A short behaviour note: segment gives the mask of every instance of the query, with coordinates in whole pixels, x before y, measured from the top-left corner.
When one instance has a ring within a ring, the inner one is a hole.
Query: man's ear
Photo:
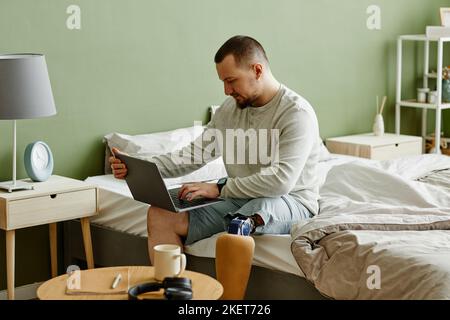
[[[257,63],[253,65],[253,69],[255,73],[256,79],[257,80],[259,80],[261,78],[263,71],[263,65],[259,63]]]

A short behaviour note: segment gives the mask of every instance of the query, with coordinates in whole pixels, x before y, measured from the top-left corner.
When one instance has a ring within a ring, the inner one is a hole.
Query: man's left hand
[[[190,201],[198,197],[211,198],[211,199],[219,197],[220,193],[216,183],[190,183],[188,184],[184,184],[181,188],[178,195],[179,199],[184,199]]]

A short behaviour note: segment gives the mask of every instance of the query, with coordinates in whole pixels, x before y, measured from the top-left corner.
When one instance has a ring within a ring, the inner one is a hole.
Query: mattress
[[[116,179],[111,175],[102,175],[89,177],[85,181],[95,184],[99,187],[99,215],[92,218],[90,222],[119,231],[142,237],[147,237],[147,229],[146,218],[149,205],[133,199],[129,189],[125,181]],[[282,235],[270,234],[253,236],[255,241],[255,250],[253,264],[259,266],[301,276],[303,275],[292,254],[290,248],[292,240],[289,234]],[[216,240],[219,234],[199,241],[191,245],[185,247],[185,252],[191,255],[202,257],[215,258],[215,246]],[[333,166],[353,161],[372,162],[368,160],[346,156],[333,155],[326,161],[322,161],[319,165],[320,179],[322,185],[325,180],[327,172]],[[164,180],[168,188],[173,188],[178,187],[185,181],[192,181],[189,176],[179,178]],[[210,178],[217,178],[211,175]]]

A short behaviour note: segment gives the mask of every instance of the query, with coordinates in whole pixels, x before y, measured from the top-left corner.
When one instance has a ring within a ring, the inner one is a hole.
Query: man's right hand
[[[124,154],[126,153],[121,152],[116,148],[112,148],[112,155],[113,156],[109,157],[109,162],[111,166],[111,168],[115,178],[120,179],[124,179],[127,174],[127,168],[125,164],[119,159],[114,156],[119,153]]]

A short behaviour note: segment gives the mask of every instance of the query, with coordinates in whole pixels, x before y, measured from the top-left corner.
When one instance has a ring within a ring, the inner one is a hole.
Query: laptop
[[[160,172],[156,164],[148,161],[117,153],[116,157],[126,164],[128,172],[125,179],[134,199],[154,206],[174,212],[182,212],[210,205],[224,201],[224,199],[219,198],[213,199],[201,198],[197,198],[190,201],[178,198],[178,193],[181,188],[167,189]]]

